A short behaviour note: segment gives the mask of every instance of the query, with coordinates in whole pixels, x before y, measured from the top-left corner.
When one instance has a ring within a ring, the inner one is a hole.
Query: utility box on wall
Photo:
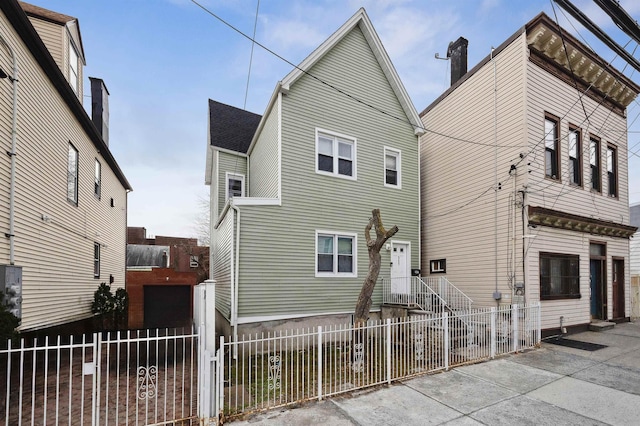
[[[22,287],[22,267],[9,265],[0,265],[0,293],[2,296],[2,304],[6,306],[9,312],[13,314],[19,319],[21,319]]]

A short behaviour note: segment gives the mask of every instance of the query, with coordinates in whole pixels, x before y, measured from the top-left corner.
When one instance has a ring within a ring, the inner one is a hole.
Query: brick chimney
[[[93,123],[102,137],[103,140],[108,147],[109,144],[109,116],[108,99],[109,93],[103,80],[98,78],[89,77],[91,86],[92,110],[91,115]]]
[[[450,43],[447,52],[447,57],[450,58],[451,64],[451,87],[467,72],[467,54],[468,40],[460,36],[456,41]]]

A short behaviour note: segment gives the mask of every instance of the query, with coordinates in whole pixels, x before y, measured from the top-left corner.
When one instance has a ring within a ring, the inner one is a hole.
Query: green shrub
[[[112,328],[121,329],[123,325],[126,325],[128,305],[128,296],[127,291],[123,288],[118,288],[114,295],[111,291],[111,286],[103,282],[94,293],[94,299],[91,306],[92,313],[100,315],[101,327],[103,330]]]

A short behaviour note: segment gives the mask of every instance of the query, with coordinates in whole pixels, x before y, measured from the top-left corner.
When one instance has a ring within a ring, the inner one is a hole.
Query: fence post
[[[318,378],[318,400],[321,401],[322,399],[322,360],[322,326],[318,326],[318,331],[317,354]]]
[[[492,359],[495,358],[496,352],[496,308],[492,306],[491,310],[490,325],[490,356]]]
[[[541,341],[541,304],[539,301],[537,304],[537,341],[537,345],[540,345]]]
[[[519,340],[518,331],[518,316],[519,312],[517,304],[513,304],[515,305],[512,305],[512,311],[513,335],[513,349],[514,353],[518,353],[518,338]]]
[[[224,336],[220,336],[220,346],[217,352],[216,363],[216,370],[217,374],[216,381],[217,398],[215,399],[216,403],[216,411],[215,414],[218,423],[220,416],[224,409],[224,368],[225,364],[224,349]],[[231,357],[230,360],[231,363]]]
[[[449,353],[450,349],[449,346],[450,342],[449,342],[448,319],[448,314],[446,311],[442,313],[443,328],[444,342],[444,352],[445,370],[448,371],[449,367]]]
[[[391,342],[391,318],[387,318],[386,325],[386,338],[387,342],[386,347],[386,360],[387,376],[387,380],[388,384],[391,384],[392,376],[391,351],[392,347]]]
[[[94,368],[92,380],[93,388],[92,395],[94,399],[92,409],[92,425],[99,425],[100,389],[101,361],[101,337],[102,333],[94,333],[94,347],[93,354]]]

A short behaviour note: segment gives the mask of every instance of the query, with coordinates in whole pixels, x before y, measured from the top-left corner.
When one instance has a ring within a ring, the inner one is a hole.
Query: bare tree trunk
[[[357,327],[364,325],[368,319],[372,302],[371,297],[373,292],[379,275],[381,264],[381,258],[380,251],[388,239],[398,232],[398,226],[393,226],[388,232],[383,226],[379,209],[374,209],[368,223],[365,228],[365,235],[369,257],[369,267],[368,274],[363,284],[355,309],[355,323]],[[372,240],[370,234],[371,228],[374,228],[376,235],[376,239]]]

